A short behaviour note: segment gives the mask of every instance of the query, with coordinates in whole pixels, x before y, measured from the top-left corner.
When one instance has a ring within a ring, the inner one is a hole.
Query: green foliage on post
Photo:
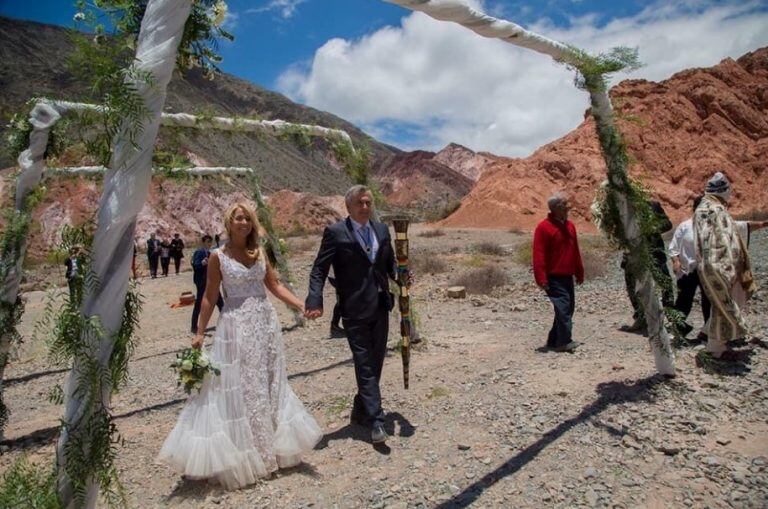
[[[68,435],[65,451],[66,457],[66,471],[71,481],[76,500],[83,501],[86,493],[88,479],[95,479],[110,506],[126,506],[126,500],[114,461],[117,455],[118,433],[109,409],[103,403],[104,392],[116,393],[126,382],[128,377],[128,362],[135,348],[134,332],[137,328],[143,300],[135,282],[131,283],[126,297],[120,328],[113,334],[114,346],[106,367],[102,367],[93,343],[106,335],[98,316],[85,317],[81,311],[82,299],[88,291],[97,288],[99,283],[91,269],[94,224],[89,223],[76,227],[63,226],[60,250],[69,253],[74,248],[79,248],[78,269],[69,292],[54,291],[50,294],[40,319],[35,328],[35,336],[46,338],[49,359],[53,365],[69,368],[78,358],[82,377],[77,390],[84,400],[86,420],[79,422],[76,427],[62,422],[63,432]],[[54,388],[52,395],[60,394],[60,389]]]
[[[644,273],[650,273],[657,286],[658,297],[667,292],[673,294],[673,281],[669,274],[662,271],[656,265],[653,255],[655,248],[649,240],[660,234],[660,223],[650,204],[650,191],[640,181],[634,180],[628,175],[630,159],[625,142],[612,119],[601,119],[596,117],[596,124],[599,141],[608,170],[608,178],[599,191],[592,211],[596,222],[612,244],[630,254],[627,259],[626,270],[640,281]],[[575,62],[567,65],[577,71],[576,86],[589,92],[594,102],[596,95],[603,94],[608,98],[607,75],[623,70],[633,70],[641,67],[636,48],[618,47],[594,57],[576,48],[571,49],[579,56]],[[636,236],[630,239],[624,228],[619,208],[621,195],[626,201],[628,210],[633,211],[639,228]],[[683,321],[681,315],[672,308],[663,308],[664,314],[673,331],[679,331]],[[593,116],[596,111],[593,103]]]
[[[5,228],[0,239],[0,282],[5,282],[12,270],[14,271],[19,259],[23,256],[23,246],[30,227],[32,213],[44,194],[45,190],[42,185],[28,194],[20,211],[11,206],[4,210]],[[10,341],[9,347],[20,344],[22,340],[17,328],[24,311],[24,300],[18,294],[14,302],[7,302],[0,299],[0,336]],[[9,413],[3,399],[3,389],[2,380],[0,380],[0,435],[8,419]],[[4,369],[7,364],[9,354],[0,354],[0,371]]]
[[[26,457],[22,456],[12,464],[0,480],[0,507],[7,508],[46,509],[59,509],[63,507],[57,493],[56,486],[56,477],[54,469],[47,469],[30,463]]]
[[[20,154],[29,147],[30,137],[33,130],[33,126],[29,121],[29,113],[40,98],[36,98],[26,102],[22,110],[14,114],[7,125],[6,144],[5,150],[12,158],[17,159]],[[49,133],[46,149],[44,155],[46,158],[57,157],[63,153],[67,146],[68,142],[66,133],[71,123],[68,119],[60,119],[51,129]]]

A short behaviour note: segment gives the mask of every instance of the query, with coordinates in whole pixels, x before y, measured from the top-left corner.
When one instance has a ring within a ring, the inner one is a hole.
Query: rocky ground
[[[227,492],[203,482],[188,482],[153,460],[185,401],[168,366],[177,350],[189,344],[189,308],[170,309],[181,291],[192,289],[189,273],[141,283],[146,302],[137,350],[131,364],[131,381],[114,399],[114,412],[123,441],[118,466],[132,507],[368,507],[373,508],[444,507],[766,507],[768,503],[768,393],[766,382],[768,351],[755,344],[741,346],[744,362],[722,373],[708,374],[694,364],[696,348],[678,350],[678,378],[668,381],[656,375],[646,339],[617,331],[630,315],[616,253],[605,250],[599,241],[583,239],[592,277],[578,290],[574,337],[585,344],[573,354],[540,352],[551,321],[551,305],[535,287],[521,252],[529,236],[503,231],[445,229],[445,235],[428,237],[418,225],[412,232],[412,260],[421,270],[413,290],[424,340],[411,359],[411,389],[403,390],[399,353],[392,351],[386,361],[383,378],[384,401],[391,438],[383,448],[373,448],[362,431],[347,424],[355,380],[346,341],[327,338],[328,318],[284,333],[291,385],[326,431],[326,437],[301,467],[285,471],[248,489]],[[46,401],[51,386],[64,380],[65,373],[46,364],[44,344],[29,339],[6,373],[6,399],[12,412],[0,458],[0,473],[24,453],[36,462],[52,462],[55,428],[63,409]],[[760,288],[748,316],[755,338],[768,339],[768,236],[762,233],[753,239],[752,252]],[[463,275],[493,265],[510,279],[489,295],[474,295],[458,300],[448,298],[445,289]],[[319,238],[290,238],[299,287],[305,290],[307,275]],[[31,292],[21,332],[28,338],[45,302],[42,292]],[[698,305],[692,313],[694,325],[702,325]],[[283,323],[290,325],[290,313],[278,307]],[[393,316],[391,346],[397,344]]]

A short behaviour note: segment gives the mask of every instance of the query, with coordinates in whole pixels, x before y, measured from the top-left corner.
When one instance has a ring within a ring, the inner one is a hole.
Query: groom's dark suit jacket
[[[388,228],[384,223],[370,221],[379,244],[377,255],[372,264],[365,251],[358,241],[350,218],[345,219],[325,228],[320,248],[310,275],[309,292],[305,305],[307,309],[323,308],[323,289],[330,267],[333,266],[341,309],[341,315],[344,320],[363,320],[373,317],[381,302],[390,310],[393,304],[389,289],[388,277],[395,278],[395,257]]]

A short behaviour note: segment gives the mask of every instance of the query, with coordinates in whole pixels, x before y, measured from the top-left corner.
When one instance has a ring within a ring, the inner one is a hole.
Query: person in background
[[[170,264],[171,248],[170,242],[166,237],[160,244],[160,263],[162,270],[163,276],[167,278]]]
[[[147,241],[147,254],[151,278],[153,279],[157,277],[158,262],[159,260],[161,248],[160,245],[160,241],[156,237],[156,233],[150,233],[150,237]]]
[[[671,258],[673,271],[677,281],[678,296],[673,307],[682,314],[686,320],[691,312],[696,291],[701,286],[698,274],[693,229],[693,219],[689,218],[678,225],[669,244],[669,254]],[[710,302],[702,288],[700,293],[702,314],[705,324],[709,318],[710,312]],[[705,332],[701,331],[693,342],[702,342],[708,340]],[[682,335],[685,336],[694,328],[686,322],[683,326]],[[697,208],[704,196],[699,196],[693,200],[693,212]]]
[[[673,226],[670,220],[659,201],[651,200],[649,203],[655,218],[657,228],[655,232],[649,235],[647,239],[649,243],[656,271],[654,278],[657,284],[663,289],[662,300],[664,307],[673,307],[674,296],[670,286],[672,282],[669,273],[666,247],[662,235],[672,230]],[[642,307],[636,291],[636,280],[628,266],[628,254],[624,253],[620,267],[624,270],[626,290],[633,308],[633,324],[620,326],[619,330],[626,332],[634,332],[645,334],[647,326]]]
[[[570,208],[568,196],[561,191],[548,198],[549,216],[539,223],[534,232],[533,249],[533,270],[536,283],[546,293],[553,305],[555,314],[553,324],[548,334],[547,347],[558,352],[574,351],[580,344],[572,340],[572,320],[575,309],[575,299],[574,278],[577,284],[582,284],[584,280],[584,270],[579,248],[575,226],[568,218],[568,212]]]
[[[136,239],[134,239],[133,246],[133,252],[131,268],[132,274],[132,279],[137,279],[137,261],[138,247],[138,243]]]
[[[193,334],[197,334],[197,327],[202,301],[205,291],[207,279],[207,270],[208,262],[211,252],[212,240],[211,236],[206,234],[202,238],[202,245],[194,252],[191,264],[193,269],[193,279],[196,289],[196,296],[192,314],[191,331]],[[223,299],[220,294],[216,304],[220,312],[223,305]]]
[[[746,244],[735,222],[726,209],[731,197],[732,191],[730,183],[722,172],[716,172],[706,185],[704,197],[695,211],[693,218],[694,240],[696,252],[697,269],[701,285],[711,304],[710,316],[705,326],[705,332],[708,336],[706,349],[713,357],[731,359],[736,355],[729,349],[728,342],[745,338],[748,330],[743,314],[743,308],[756,289]]]
[[[65,277],[67,281],[69,291],[70,303],[77,304],[78,290],[81,285],[78,284],[78,280],[82,280],[82,251],[80,246],[74,246],[70,248],[68,257],[65,261],[66,272],[65,273]]]
[[[336,301],[333,309],[330,327],[330,338],[345,338],[346,336],[344,329],[340,326],[341,316],[341,308],[338,290],[336,290]],[[328,276],[328,281],[331,286],[336,289],[336,278]]]
[[[184,256],[183,251],[185,246],[183,241],[180,237],[180,233],[176,233],[170,243],[170,254],[174,261],[175,270],[175,274],[179,274],[180,267],[181,261]]]

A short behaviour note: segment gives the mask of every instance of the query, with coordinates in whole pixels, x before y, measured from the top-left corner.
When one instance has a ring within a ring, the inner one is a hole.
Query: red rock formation
[[[339,220],[347,215],[343,196],[336,195],[332,196],[319,196],[308,193],[300,193],[288,190],[283,190],[268,196],[267,201],[274,212],[274,226],[285,232],[321,232],[327,225]]]
[[[398,207],[427,208],[432,207],[439,203],[445,203],[460,199],[466,195],[472,187],[474,183],[471,179],[453,170],[449,167],[435,160],[435,153],[426,151],[416,151],[397,155],[382,169],[375,176],[386,199],[389,206]]]
[[[203,233],[213,234],[225,232],[222,217],[226,208],[238,200],[252,203],[248,194],[224,178],[202,180],[193,184],[177,182],[160,177],[154,177],[148,198],[138,217],[136,235],[142,248],[150,232],[156,232],[161,239],[179,233],[190,246],[197,244]],[[35,224],[30,233],[29,257],[38,260],[43,259],[60,240],[61,227],[65,224],[76,225],[95,219],[101,192],[101,179],[76,176],[72,177],[57,177],[45,180],[46,194],[34,213]],[[281,232],[317,232],[346,214],[343,196],[318,197],[309,193],[300,193],[284,190],[265,197],[274,212],[273,223]],[[13,187],[12,168],[0,173],[0,205],[9,204]],[[0,230],[4,220],[0,217]]]
[[[763,48],[735,60],[727,59],[714,67],[683,71],[660,83],[637,80],[624,81],[611,90],[619,125],[632,159],[630,173],[644,182],[660,200],[675,222],[689,216],[692,198],[701,193],[709,177],[716,171],[723,170],[734,186],[733,213],[768,211],[768,48]],[[562,138],[542,147],[526,159],[499,159],[489,165],[473,190],[464,199],[460,208],[440,224],[447,226],[531,229],[546,212],[546,198],[556,190],[566,188],[571,192],[574,204],[573,218],[584,227],[591,228],[589,209],[599,183],[605,178],[606,170],[599,148],[592,119],[588,117],[578,128]]]
[[[475,182],[477,182],[482,174],[492,163],[497,161],[500,157],[484,152],[475,152],[468,148],[455,143],[450,143],[434,156],[434,161],[441,163],[445,165]]]

